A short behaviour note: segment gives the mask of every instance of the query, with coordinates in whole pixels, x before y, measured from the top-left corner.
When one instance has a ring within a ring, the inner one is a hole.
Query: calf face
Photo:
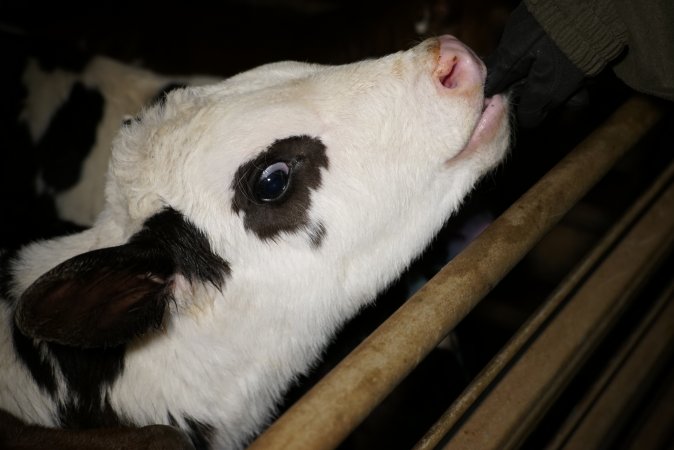
[[[484,67],[469,49],[447,35],[384,58],[335,67],[285,62],[263,66],[214,85],[178,89],[122,128],[115,140],[108,176],[105,207],[92,229],[57,240],[35,244],[23,250],[12,262],[7,301],[0,304],[8,328],[0,339],[2,352],[19,354],[15,364],[0,368],[0,406],[23,419],[44,425],[79,426],[170,424],[184,428],[196,442],[226,448],[242,446],[272,416],[275,404],[293,379],[308,369],[336,329],[393,280],[428,243],[479,177],[500,161],[508,145],[508,125],[504,98],[483,98]],[[14,386],[11,376],[29,378]]]

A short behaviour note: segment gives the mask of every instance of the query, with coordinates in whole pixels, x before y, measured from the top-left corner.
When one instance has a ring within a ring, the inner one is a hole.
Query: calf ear
[[[117,346],[162,325],[172,290],[172,278],[175,268],[170,255],[157,248],[135,243],[95,250],[69,259],[43,275],[24,292],[18,303],[15,318],[16,323],[21,332],[30,337],[65,345],[86,348]]]

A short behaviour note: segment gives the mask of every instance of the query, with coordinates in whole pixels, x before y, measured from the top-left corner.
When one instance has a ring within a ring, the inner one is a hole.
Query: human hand
[[[511,14],[497,49],[485,61],[488,71],[484,95],[489,96],[511,89],[510,97],[519,125],[528,128],[535,127],[547,116],[548,112],[562,104],[582,86],[585,77],[582,71],[576,67],[556,45],[526,8],[525,3],[520,3]]]

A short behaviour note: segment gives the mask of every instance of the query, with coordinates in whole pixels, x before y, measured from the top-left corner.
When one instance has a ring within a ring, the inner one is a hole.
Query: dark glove
[[[556,45],[526,8],[523,2],[512,12],[496,51],[485,60],[488,71],[484,95],[489,96],[511,89],[511,99],[519,124],[524,127],[535,127],[545,118],[549,111],[563,103],[583,85],[584,73],[574,65]]]

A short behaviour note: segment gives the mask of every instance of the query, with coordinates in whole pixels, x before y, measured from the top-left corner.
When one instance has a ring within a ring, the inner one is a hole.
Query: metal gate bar
[[[466,449],[474,450],[514,448],[522,442],[602,340],[653,270],[670,251],[674,240],[674,184],[670,184],[657,201],[616,246],[601,264],[554,316],[554,320],[549,322],[527,346],[525,351],[501,374],[497,383],[490,387],[489,394],[479,401],[457,429],[452,430],[452,439],[443,447],[447,450]]]
[[[647,316],[631,334],[627,341],[618,352],[581,402],[576,405],[572,414],[562,426],[552,442],[546,447],[550,450],[557,449],[578,450],[607,447],[613,443],[625,427],[634,407],[644,396],[674,351],[674,282],[661,295]]]
[[[639,96],[629,100],[503,214],[477,239],[445,267],[324,378],[251,444],[251,449],[330,449],[336,447],[369,413],[527,253],[535,244],[614,164],[628,150],[662,117],[662,110],[650,100]]]
[[[636,426],[635,432],[627,439],[626,444],[623,448],[626,450],[662,450],[668,448],[672,448],[674,441],[674,429],[672,425],[674,422],[674,367],[670,367],[669,373],[663,379],[653,397],[654,401],[643,410],[643,414]]]
[[[558,287],[533,315],[527,321],[466,389],[415,447],[415,450],[426,450],[435,448],[449,431],[477,400],[503,371],[505,367],[517,357],[523,349],[544,326],[576,289],[597,267],[618,242],[661,194],[674,178],[674,163],[671,163],[650,187],[611,228],[601,240],[566,278],[562,281]]]

